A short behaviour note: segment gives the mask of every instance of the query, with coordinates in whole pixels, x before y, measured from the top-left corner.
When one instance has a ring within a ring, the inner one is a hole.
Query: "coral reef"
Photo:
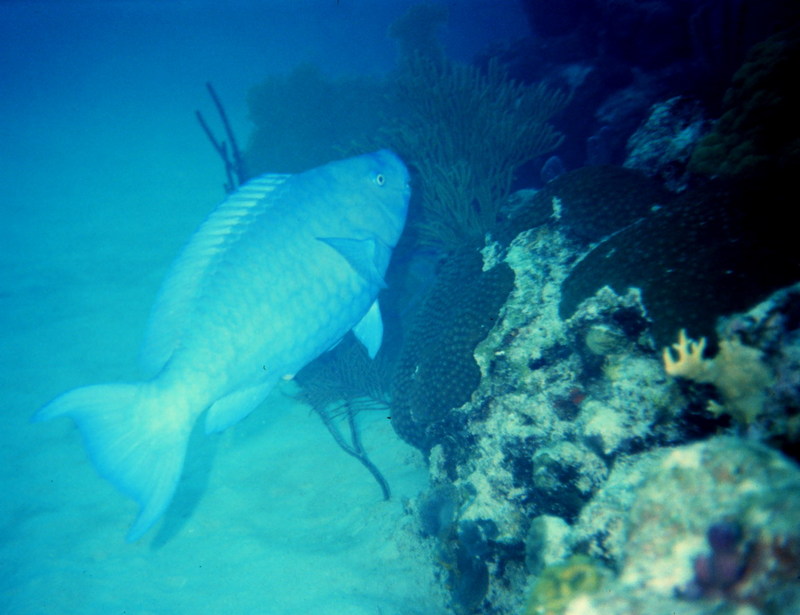
[[[426,298],[402,322],[403,339],[391,377],[391,393],[370,387],[386,375],[350,381],[360,370],[356,360],[342,371],[317,373],[317,404],[328,427],[342,426],[368,397],[391,402],[391,420],[398,435],[425,453],[430,465],[431,489],[407,505],[418,517],[420,535],[435,554],[456,613],[530,614],[593,613],[703,614],[736,606],[777,615],[793,613],[800,604],[796,573],[800,548],[797,468],[778,449],[794,455],[800,431],[800,287],[773,292],[800,279],[794,233],[782,216],[798,195],[791,173],[761,173],[754,181],[700,180],[686,174],[687,156],[704,123],[700,108],[687,98],[659,97],[653,71],[669,66],[672,42],[661,36],[657,52],[637,60],[644,76],[576,64],[563,76],[571,92],[612,74],[617,85],[593,106],[592,152],[611,161],[648,107],[651,115],[630,143],[629,164],[648,173],[610,166],[564,171],[563,151],[546,168],[544,189],[509,194],[520,169],[543,167],[544,157],[563,141],[551,123],[569,101],[564,91],[543,85],[540,79],[514,80],[495,57],[476,67],[446,60],[435,33],[446,17],[441,7],[424,5],[413,9],[390,30],[401,48],[398,69],[388,82],[325,79],[307,67],[254,89],[252,102],[259,129],[249,148],[254,167],[292,171],[269,162],[290,138],[300,158],[333,157],[356,142],[394,147],[419,173],[410,242],[435,247],[422,257],[432,263],[444,254]],[[735,82],[728,110],[748,120],[721,119],[714,132],[697,151],[695,158],[739,173],[757,158],[730,135],[765,143],[742,128],[776,100],[745,100],[742,92],[765,89],[787,48],[758,48]],[[628,7],[632,24],[670,24],[677,13],[626,1],[578,3],[580,15],[556,11],[538,25],[550,38],[584,30],[590,14],[605,16],[613,5]],[[625,58],[644,45],[618,36],[625,28],[598,35],[610,55]],[[791,166],[793,142],[787,140],[777,167]],[[325,114],[312,102],[322,96],[332,102]],[[332,431],[358,457],[357,431],[349,443]],[[542,20],[547,3],[527,3]],[[284,135],[269,132],[277,125],[288,126]]]
[[[796,578],[800,557],[800,469],[777,452],[753,442],[731,437],[717,437],[707,441],[669,449],[661,449],[632,457],[615,467],[604,486],[582,512],[571,534],[572,545],[581,545],[592,556],[608,562],[618,572],[614,583],[605,584],[603,593],[589,599],[595,612],[614,614],[640,611],[654,614],[692,611],[692,602],[700,597],[750,606],[768,613],[794,613],[800,606],[800,586]]]
[[[777,171],[769,170],[744,178],[701,178],[686,172],[690,153],[704,127],[708,108],[687,97],[675,98],[676,63],[695,58],[687,45],[665,36],[664,23],[693,33],[710,63],[725,64],[742,52],[749,35],[729,42],[731,58],[713,58],[703,45],[722,33],[701,32],[717,1],[669,6],[625,0],[569,2],[580,14],[554,9],[548,3],[526,2],[546,41],[529,41],[517,50],[517,64],[504,64],[491,54],[475,67],[451,63],[442,54],[435,34],[445,15],[428,4],[396,24],[401,59],[395,75],[392,108],[400,111],[376,135],[415,166],[420,181],[413,239],[444,255],[429,293],[410,321],[404,321],[402,351],[392,378],[392,422],[397,434],[424,452],[431,470],[429,491],[407,504],[417,514],[420,535],[436,554],[454,611],[461,614],[626,613],[706,615],[709,611],[788,615],[799,609],[798,470],[791,461],[800,432],[800,287],[776,291],[800,279],[794,229],[784,223],[799,192],[791,172],[792,148],[781,150]],[[566,149],[553,123],[561,109],[581,99],[578,133],[591,137]],[[564,172],[589,155],[612,161],[650,108],[650,117],[630,141],[630,163],[645,173],[607,165]],[[604,56],[582,64],[576,38],[586,35],[593,16],[621,21],[591,37]],[[557,73],[572,97],[542,85],[524,85],[508,76],[525,74],[527,84]],[[536,193],[532,189],[508,195],[519,172],[548,183]],[[524,74],[521,48],[550,60]],[[750,66],[750,75],[766,75],[768,59]],[[653,35],[630,37],[624,23]],[[554,160],[544,166],[545,153],[560,147]]]
[[[387,376],[367,373],[355,357],[323,366],[306,389],[329,428],[341,427],[368,398],[391,402],[391,421],[399,436],[425,453],[430,466],[431,489],[406,505],[417,516],[420,536],[437,558],[455,613],[500,615],[580,613],[705,615],[710,612],[786,615],[799,611],[800,472],[792,462],[800,435],[800,286],[785,287],[800,280],[795,229],[784,220],[797,199],[797,123],[787,76],[797,64],[796,37],[774,38],[755,48],[734,79],[721,120],[696,148],[706,114],[720,109],[685,96],[719,87],[731,73],[718,74],[708,88],[683,78],[704,75],[708,66],[733,70],[754,37],[773,25],[712,24],[709,17],[722,13],[739,22],[752,2],[657,3],[628,0],[577,0],[561,6],[530,0],[523,2],[539,36],[504,54],[490,53],[473,66],[448,61],[436,36],[447,12],[436,4],[415,6],[389,30],[399,47],[398,69],[387,81],[327,79],[308,66],[254,88],[250,106],[258,128],[247,153],[254,170],[290,171],[314,165],[352,147],[390,146],[418,172],[407,245],[424,246],[414,257],[430,266],[409,286],[431,287],[423,301],[407,300],[389,394],[373,385]],[[548,181],[541,190],[510,193],[521,172]],[[587,160],[620,161],[626,141],[630,168],[598,166],[565,172]],[[349,444],[332,428],[342,447],[359,457],[357,431]],[[567,123],[558,116],[572,104]]]
[[[431,442],[430,463],[434,489],[450,488],[457,499],[443,559],[454,574],[475,575],[476,562],[457,557],[464,547],[464,526],[491,528],[482,542],[481,561],[488,571],[487,587],[479,602],[510,613],[523,608],[519,602],[526,582],[526,561],[539,568],[556,563],[554,554],[543,558],[535,547],[526,548],[526,541],[553,544],[558,521],[549,523],[555,534],[532,533],[532,520],[537,518],[573,522],[607,478],[615,457],[640,450],[649,443],[679,441],[682,430],[665,419],[684,402],[677,388],[671,385],[647,336],[647,322],[636,292],[621,297],[606,288],[565,323],[558,315],[558,296],[576,245],[562,233],[556,220],[517,236],[508,249],[493,256],[513,271],[513,289],[487,336],[472,351],[479,370],[479,387],[458,407],[449,410],[441,439]]]
[[[721,341],[721,358],[707,359],[684,337],[678,356],[670,355],[673,374],[687,366],[720,383],[736,384],[735,369],[744,369],[743,356],[764,361],[773,377],[767,383],[765,409],[748,428],[752,439],[718,438],[687,447],[682,444],[726,430],[726,421],[705,409],[715,390],[707,384],[693,388],[665,372],[643,294],[632,288],[622,295],[605,286],[583,301],[567,319],[559,314],[561,294],[583,240],[568,228],[569,209],[551,205],[549,218],[541,198],[520,197],[519,216],[532,206],[543,223],[518,235],[507,245],[495,243],[483,250],[484,268],[504,266],[513,272],[513,288],[478,345],[470,344],[479,375],[478,386],[423,431],[428,438],[432,495],[417,502],[417,510],[446,570],[457,613],[493,612],[504,615],[524,613],[526,587],[541,587],[538,580],[577,554],[590,557],[586,565],[609,568],[600,594],[551,591],[552,602],[531,597],[530,612],[673,613],[704,613],[696,596],[755,605],[754,588],[776,583],[792,602],[796,589],[787,573],[797,537],[789,527],[797,512],[768,497],[775,484],[793,485],[799,473],[782,455],[753,442],[759,437],[789,448],[794,421],[800,369],[800,287],[781,290],[747,314],[730,316],[718,328]],[[706,533],[725,521],[741,525],[743,537],[734,547],[706,546]],[[675,521],[672,515],[652,509],[657,503],[691,511],[690,521]],[[688,482],[698,466],[705,469],[699,485]],[[643,538],[635,523],[664,538]],[[719,404],[741,403],[747,396],[726,400],[720,391]],[[472,249],[471,258],[473,271],[480,269],[479,254]],[[776,533],[769,533],[761,518],[775,520]],[[423,373],[418,362],[409,364],[407,374]],[[464,279],[448,291],[463,294]],[[431,408],[420,396],[419,415]],[[425,337],[435,349],[434,326]],[[637,540],[660,540],[658,548]],[[742,491],[752,483],[752,498]],[[434,313],[448,304],[443,298]]]

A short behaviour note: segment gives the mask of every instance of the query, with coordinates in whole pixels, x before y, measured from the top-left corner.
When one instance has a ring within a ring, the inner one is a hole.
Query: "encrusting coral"
[[[676,359],[670,348],[665,348],[663,352],[664,369],[670,376],[685,378],[700,383],[709,383],[717,388],[723,400],[723,405],[710,401],[708,410],[716,414],[729,413],[739,424],[750,425],[763,410],[767,388],[774,379],[772,372],[762,360],[761,353],[758,349],[742,344],[738,339],[733,338],[720,340],[718,355],[712,359],[702,358],[707,343],[704,337],[697,341],[687,337],[685,330],[680,330],[678,342],[671,346],[677,354]]]
[[[567,607],[576,597],[597,592],[601,587],[605,579],[609,578],[609,572],[593,559],[582,555],[573,555],[564,562],[548,566],[537,579],[533,585],[525,615],[557,615],[564,612]]]
[[[613,569],[616,575],[605,583],[600,592],[570,602],[568,613],[673,615],[746,614],[794,615],[800,611],[800,586],[797,579],[800,478],[798,466],[776,450],[747,438],[721,436],[676,447],[655,449],[617,461],[606,482],[572,525],[569,541],[576,548]]]

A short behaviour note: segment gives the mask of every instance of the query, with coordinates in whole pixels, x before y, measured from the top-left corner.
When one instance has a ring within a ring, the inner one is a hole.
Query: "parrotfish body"
[[[373,357],[382,343],[382,322],[377,300],[392,251],[404,227],[410,193],[408,171],[397,156],[386,150],[335,162],[295,175],[266,175],[248,182],[221,204],[200,227],[171,268],[153,308],[142,352],[142,364],[149,378],[139,383],[104,384],[75,389],[53,400],[34,416],[35,421],[65,415],[75,419],[89,454],[99,473],[140,504],[140,513],[128,534],[128,540],[137,540],[166,510],[180,477],[189,435],[197,418],[204,412],[206,432],[220,431],[244,418],[262,401],[280,378],[289,377],[334,345],[351,329]]]

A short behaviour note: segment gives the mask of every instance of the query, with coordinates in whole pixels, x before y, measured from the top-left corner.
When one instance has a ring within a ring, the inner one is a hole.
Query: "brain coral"
[[[790,173],[775,173],[755,181],[717,181],[688,191],[602,241],[579,261],[563,284],[559,312],[567,318],[582,301],[607,284],[620,294],[630,287],[641,288],[643,301],[653,325],[654,338],[662,346],[673,342],[679,329],[684,328],[693,336],[713,335],[715,321],[719,316],[742,310],[763,299],[771,292],[800,279],[800,264],[795,257],[796,233],[781,212],[791,208],[799,190]]]
[[[615,166],[594,166],[580,168],[560,176],[551,181],[511,213],[510,219],[493,233],[493,237],[505,244],[510,243],[519,233],[545,223],[555,213],[568,236],[586,243],[597,241],[647,215],[655,204],[663,204],[674,198],[655,181],[648,178],[641,172]],[[558,200],[561,211],[553,213],[553,198]]]
[[[475,347],[488,333],[513,286],[514,274],[507,265],[501,264],[486,272],[482,271],[483,258],[474,246],[458,250],[444,265],[436,282],[407,335],[393,379],[392,394],[393,402],[392,423],[396,432],[409,443],[426,451],[440,438],[450,410],[467,402],[479,383],[481,374],[473,355]]]

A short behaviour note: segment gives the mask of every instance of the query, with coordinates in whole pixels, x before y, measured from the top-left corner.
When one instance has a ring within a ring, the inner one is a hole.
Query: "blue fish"
[[[383,326],[377,299],[391,255],[404,227],[410,193],[408,172],[402,161],[388,149],[327,164],[296,175],[265,175],[248,182],[218,206],[197,231],[172,266],[152,310],[142,350],[143,382],[93,385],[66,392],[36,412],[34,421],[69,415],[77,424],[89,455],[99,473],[140,504],[139,513],[126,538],[131,542],[141,537],[164,512],[173,496],[181,473],[190,432],[199,416],[205,412],[206,433],[218,432],[248,416],[281,378],[290,378],[313,359],[334,346],[351,329],[373,358],[381,345]]]

